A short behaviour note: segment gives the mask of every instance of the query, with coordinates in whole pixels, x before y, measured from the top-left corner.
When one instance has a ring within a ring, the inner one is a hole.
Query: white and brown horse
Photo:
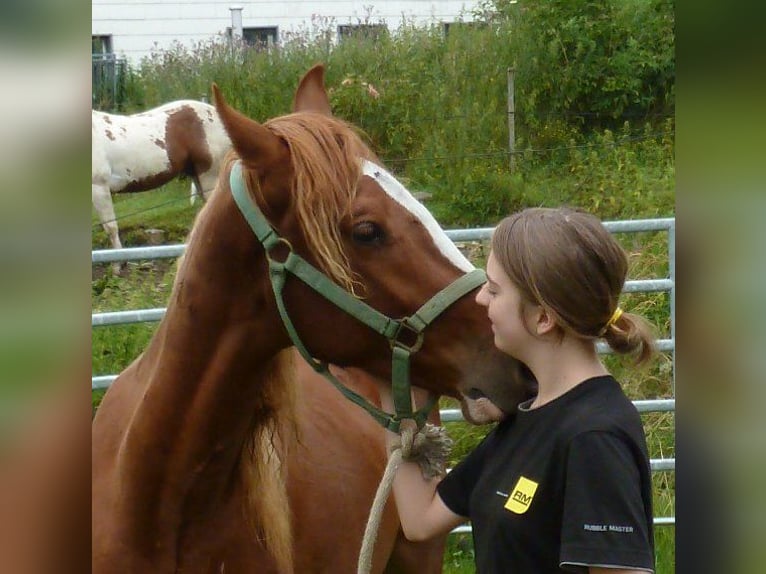
[[[125,116],[92,111],[92,200],[100,221],[114,248],[121,247],[118,228],[111,196],[112,193],[145,191],[157,188],[179,176],[186,175],[192,178],[191,190],[192,198],[199,193],[204,199],[214,188],[222,161],[231,144],[214,106],[193,100],[180,100],[144,112]]]
[[[217,186],[193,226],[163,320],[143,354],[118,376],[104,398],[93,423],[92,484],[93,572],[97,574],[146,573],[287,573],[354,572],[364,523],[382,467],[382,435],[368,432],[357,406],[341,401],[333,388],[308,384],[294,363],[292,329],[315,358],[363,373],[348,382],[373,386],[366,395],[392,376],[391,342],[292,274],[279,289],[269,280],[275,269],[298,258],[322,272],[334,288],[386,317],[410,317],[448,286],[465,285],[473,269],[429,214],[381,165],[353,128],[331,116],[321,65],[305,74],[294,97],[294,113],[260,124],[231,109],[215,88],[217,110],[233,143],[234,155],[223,167]],[[458,398],[471,419],[470,398],[484,394],[508,412],[530,392],[521,365],[496,349],[486,312],[463,289],[422,333],[408,368],[412,383],[431,393]],[[375,572],[409,571],[396,561],[396,522],[391,507],[374,557]],[[251,211],[262,215],[281,239],[265,244],[253,233]],[[287,328],[279,309],[286,310],[292,325]],[[239,208],[243,196],[250,209]]]

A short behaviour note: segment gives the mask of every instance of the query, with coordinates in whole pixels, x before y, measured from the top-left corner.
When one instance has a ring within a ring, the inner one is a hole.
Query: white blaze
[[[362,163],[363,173],[376,181],[389,196],[418,218],[431,236],[436,246],[448,260],[461,270],[469,272],[475,268],[446,235],[436,220],[423,204],[417,201],[407,189],[394,177],[383,168],[365,159]]]

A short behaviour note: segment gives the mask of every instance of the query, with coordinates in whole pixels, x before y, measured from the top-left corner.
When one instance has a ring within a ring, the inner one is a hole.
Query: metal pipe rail
[[[96,313],[92,314],[92,327],[160,321],[165,314],[166,308],[147,309],[109,312]],[[626,282],[624,292],[628,293],[643,292],[669,291],[673,286],[671,280],[660,279],[658,280],[638,280]]]
[[[92,264],[168,258],[176,258],[183,254],[186,248],[185,244],[168,245],[115,249],[98,250],[92,251]],[[675,229],[675,218],[661,218],[659,219],[652,219],[604,222],[604,226],[610,231],[614,233],[661,231]],[[489,227],[485,228],[445,230],[448,237],[455,242],[481,241],[490,239],[494,228]]]

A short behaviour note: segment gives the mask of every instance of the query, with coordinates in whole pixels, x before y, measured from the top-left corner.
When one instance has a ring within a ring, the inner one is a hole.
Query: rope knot
[[[409,424],[402,428],[399,441],[393,444],[391,448],[391,454],[396,450],[401,450],[402,460],[418,463],[425,478],[429,479],[444,474],[447,460],[450,454],[453,442],[449,437],[444,427],[426,423],[424,427],[419,431]]]

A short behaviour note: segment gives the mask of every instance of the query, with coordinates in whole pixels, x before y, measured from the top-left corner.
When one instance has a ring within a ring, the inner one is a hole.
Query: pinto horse
[[[157,188],[181,175],[192,177],[191,194],[207,197],[214,187],[222,161],[232,145],[213,105],[192,100],[180,100],[144,112],[126,116],[92,111],[92,200],[100,221],[114,249],[121,246],[111,193],[146,191]]]
[[[496,349],[486,311],[474,301],[477,273],[422,206],[381,165],[353,127],[332,116],[320,66],[315,66],[302,78],[294,98],[293,113],[259,124],[229,107],[214,85],[216,108],[234,147],[215,189],[197,217],[177,273],[166,312],[146,350],[118,376],[104,398],[93,422],[92,473],[93,573],[277,573],[353,572],[361,533],[345,531],[350,512],[369,512],[372,492],[344,491],[345,480],[370,462],[358,461],[360,449],[379,461],[381,445],[364,432],[349,460],[356,407],[349,403],[343,412],[323,408],[332,400],[320,394],[299,399],[308,386],[296,384],[293,345],[309,353],[315,369],[328,362],[369,375],[371,384],[402,377],[431,394],[459,398],[466,418],[475,423],[472,398],[485,395],[505,411],[512,411],[531,390],[522,365]],[[389,543],[379,539],[374,560],[376,572],[395,572]],[[303,437],[301,423],[320,407],[326,413],[324,426]],[[322,445],[322,460],[302,461],[316,445]],[[351,561],[332,563],[332,554],[354,555]],[[317,272],[311,280],[300,274],[308,268]],[[364,307],[363,316],[348,308]],[[340,428],[349,433],[338,442]]]

